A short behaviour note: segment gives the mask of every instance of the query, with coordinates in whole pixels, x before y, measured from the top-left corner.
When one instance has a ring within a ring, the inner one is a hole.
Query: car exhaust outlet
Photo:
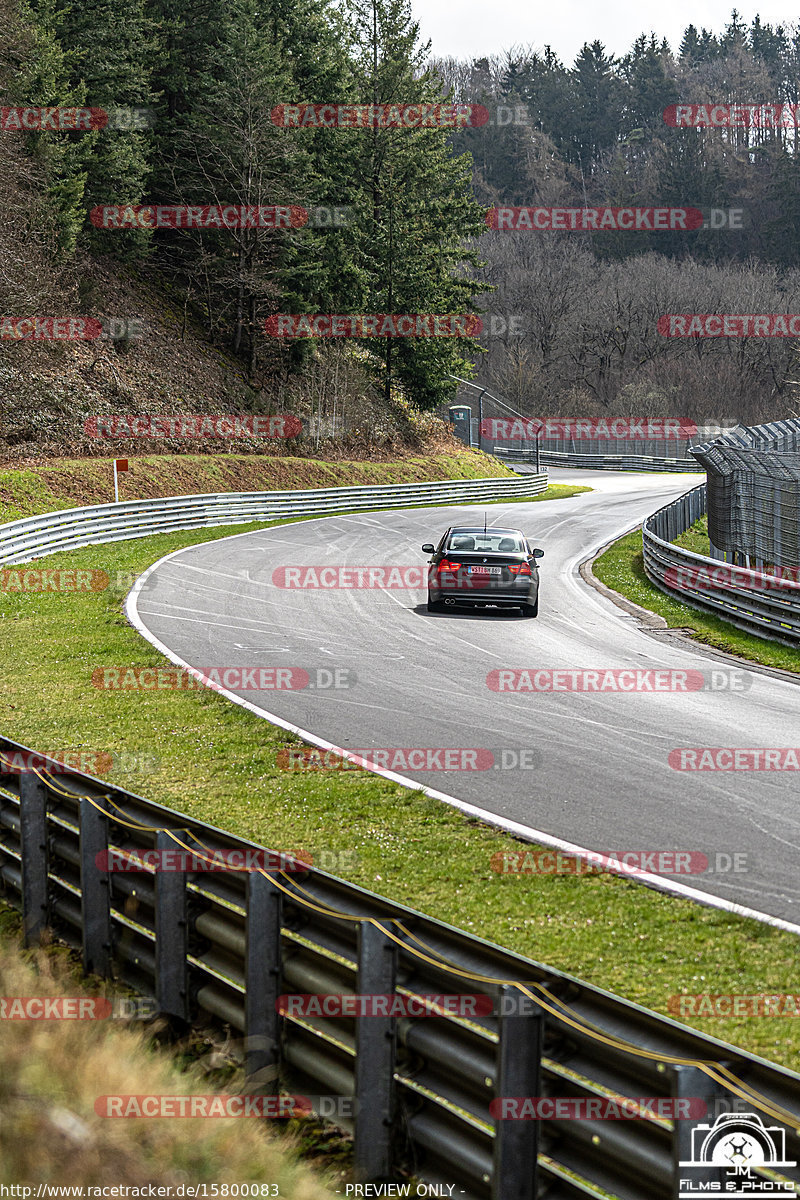
[[[454,605],[456,601],[452,598],[446,598],[445,600],[445,604],[448,605]]]

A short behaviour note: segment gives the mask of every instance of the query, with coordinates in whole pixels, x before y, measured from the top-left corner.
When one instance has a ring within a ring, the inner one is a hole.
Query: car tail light
[[[525,576],[532,577],[530,566],[526,562],[518,565],[508,565],[508,569],[514,576]]]
[[[439,563],[437,569],[438,572],[454,572],[460,570],[461,564],[452,560],[442,559]]]

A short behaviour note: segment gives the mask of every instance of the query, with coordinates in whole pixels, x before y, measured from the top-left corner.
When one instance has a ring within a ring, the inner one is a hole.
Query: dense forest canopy
[[[147,265],[214,340],[233,348],[254,381],[296,378],[329,350],[317,340],[278,341],[265,335],[265,320],[279,313],[486,313],[497,316],[494,337],[357,339],[354,349],[387,397],[396,388],[422,409],[453,399],[455,376],[479,375],[524,409],[573,412],[589,405],[719,415],[756,419],[786,412],[793,374],[793,339],[664,340],[656,330],[663,312],[789,312],[800,308],[800,115],[800,26],[745,25],[735,10],[722,33],[688,27],[678,48],[643,34],[620,59],[593,40],[568,67],[549,49],[518,49],[474,61],[431,60],[406,0],[193,0],[97,0],[89,7],[62,6],[58,0],[21,0],[18,20],[8,22],[2,50],[7,104],[142,106],[152,115],[143,128],[30,133],[24,143],[48,201],[44,241],[64,263],[87,251]],[[705,224],[690,230],[494,233],[486,225],[486,210],[496,206],[689,206],[702,211]],[[288,228],[102,228],[89,214],[109,205],[292,205],[323,214],[341,210],[347,217]],[[279,105],[431,105],[445,101],[485,106],[490,118],[479,127],[287,128],[271,116]],[[721,127],[680,127],[663,116],[672,105],[764,106],[745,122]],[[24,311],[31,297],[19,282],[5,285],[8,312]]]
[[[608,55],[600,41],[585,45],[571,66],[565,66],[551,50],[513,49],[503,55],[466,62],[442,58],[433,65],[457,99],[503,108],[491,138],[481,129],[462,129],[452,138],[455,149],[472,151],[475,162],[474,184],[477,198],[486,204],[533,205],[574,204],[688,205],[703,209],[742,209],[741,228],[700,229],[696,233],[602,234],[595,239],[596,252],[615,257],[647,250],[710,261],[725,257],[743,261],[752,256],[787,267],[800,265],[800,25],[770,26],[756,16],[748,28],[734,9],[728,27],[719,35],[689,25],[676,51],[652,35],[640,35],[620,60]],[[756,113],[735,115],[736,124],[713,127],[676,127],[665,120],[665,110],[677,106],[763,106]],[[525,123],[512,118],[520,107]]]

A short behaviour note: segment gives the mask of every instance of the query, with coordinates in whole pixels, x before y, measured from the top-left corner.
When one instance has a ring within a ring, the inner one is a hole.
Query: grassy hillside
[[[102,1095],[209,1095],[222,1090],[237,1092],[238,1078],[220,1086],[213,1075],[214,1054],[182,1072],[169,1052],[156,1050],[133,1021],[107,1020],[5,1020],[0,1041],[0,1184],[104,1186],[125,1185],[136,1187],[235,1183],[276,1184],[284,1200],[328,1200],[334,1193],[306,1167],[296,1164],[300,1121],[291,1122],[295,1132],[278,1140],[268,1121],[196,1118],[107,1119],[95,1113],[95,1100]],[[19,919],[0,905],[0,992],[5,997],[71,997],[101,994],[79,978],[63,951],[20,954],[16,936]]]
[[[419,482],[452,479],[511,477],[515,474],[499,460],[481,452],[455,448],[452,452],[404,457],[388,461],[324,461],[320,459],[231,454],[218,457],[207,455],[154,456],[130,459],[130,471],[121,477],[120,500],[202,493],[236,491],[258,491]],[[114,501],[112,458],[53,458],[0,467],[0,522],[57,509]]]

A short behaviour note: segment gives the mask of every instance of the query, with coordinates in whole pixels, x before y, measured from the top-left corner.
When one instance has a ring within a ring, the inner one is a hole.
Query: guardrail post
[[[512,1097],[538,1097],[541,1093],[541,1063],[544,1015],[541,1008],[512,985],[503,985],[499,990],[498,1041],[496,1063],[496,1099]],[[503,1120],[496,1116],[494,1123],[494,1142],[491,1193],[492,1200],[537,1200],[537,1164],[539,1145],[539,1122],[535,1120]]]
[[[7,808],[10,807],[11,801],[0,792],[0,850],[3,850],[3,816]],[[6,883],[2,875],[2,870],[0,870],[0,898],[6,895]],[[0,782],[2,777],[6,773],[3,769],[2,754],[2,749],[0,749]],[[0,869],[2,867],[2,859],[0,859]]]
[[[721,1167],[712,1165],[688,1166],[680,1167],[681,1163],[691,1163],[695,1160],[693,1131],[701,1121],[712,1126],[718,1114],[715,1102],[725,1094],[722,1088],[703,1071],[696,1067],[679,1065],[673,1068],[673,1098],[677,1100],[703,1100],[707,1107],[707,1116],[694,1119],[674,1119],[673,1158],[674,1200],[678,1200],[682,1193],[680,1179],[691,1180],[692,1185],[718,1183],[722,1180]]]
[[[108,978],[112,973],[112,952],[113,948],[110,899],[110,876],[107,862],[104,869],[97,861],[99,856],[108,854],[108,821],[105,813],[96,802],[84,797],[80,800],[79,821],[82,946],[84,971]]]
[[[394,1074],[396,1051],[396,1021],[394,1017],[362,1015],[356,1018],[355,1047],[356,1051],[355,1070],[354,1179],[361,1183],[378,1180],[392,1173],[393,1127],[395,1100]],[[397,963],[397,947],[380,926],[370,920],[364,920],[359,925],[358,946],[357,994],[394,995],[396,987]]]
[[[47,821],[48,787],[33,771],[25,770],[20,773],[20,826],[22,893],[23,939],[26,946],[40,940],[49,923],[48,838]]]
[[[186,872],[157,869],[155,877],[155,948],[156,1002],[159,1014],[186,1022],[189,1018],[188,970],[187,956],[189,935],[187,879]],[[170,832],[160,831],[156,837],[156,849],[160,852],[175,851],[177,844]]]
[[[279,1091],[278,1072],[280,1061],[280,1019],[277,1009],[281,975],[281,949],[282,895],[271,879],[259,872],[250,872],[247,884],[246,946],[245,969],[245,1067],[248,1083],[261,1085],[272,1095]]]

